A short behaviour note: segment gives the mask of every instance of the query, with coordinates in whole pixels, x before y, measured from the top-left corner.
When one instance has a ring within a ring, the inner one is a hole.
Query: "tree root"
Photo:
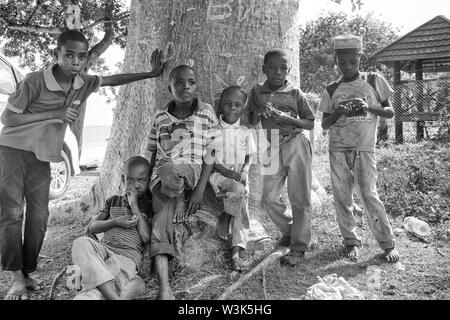
[[[69,266],[65,266],[63,269],[54,279],[51,286],[49,296],[49,300],[53,300],[53,292],[56,285],[59,280],[66,271],[68,267]]]
[[[289,248],[280,248],[275,251],[269,255],[254,268],[248,272],[242,275],[237,281],[227,288],[225,290],[216,300],[224,300],[236,289],[242,285],[245,281],[249,279],[258,272],[262,269],[271,264],[281,257],[289,252]]]

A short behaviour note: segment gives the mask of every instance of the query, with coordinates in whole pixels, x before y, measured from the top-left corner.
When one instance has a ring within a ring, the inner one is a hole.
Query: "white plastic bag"
[[[342,277],[338,278],[336,274],[326,275],[323,279],[318,276],[319,283],[315,284],[308,288],[306,295],[306,300],[364,300],[364,297],[361,292],[357,289],[353,287]]]

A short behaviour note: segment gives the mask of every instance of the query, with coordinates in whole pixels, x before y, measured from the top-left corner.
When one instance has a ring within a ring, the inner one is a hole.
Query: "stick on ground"
[[[49,296],[49,300],[52,300],[54,287],[55,287],[57,283],[62,276],[66,271],[68,267],[69,266],[67,266],[62,269],[62,270],[54,279],[51,286]]]
[[[254,268],[247,273],[243,274],[239,279],[225,290],[216,300],[225,300],[236,288],[240,287],[243,283],[254,275],[258,272],[263,268],[274,262],[281,257],[289,252],[289,249],[284,247],[278,249],[269,255]]]

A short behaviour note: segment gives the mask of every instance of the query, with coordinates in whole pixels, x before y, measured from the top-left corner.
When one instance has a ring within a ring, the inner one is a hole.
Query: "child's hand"
[[[138,220],[138,216],[137,215],[129,216],[130,215],[125,215],[114,219],[114,221],[117,227],[127,228],[125,229],[131,228],[137,225]]]
[[[159,49],[155,49],[152,53],[151,59],[152,71],[153,72],[157,74],[158,76],[162,74],[163,73],[165,64],[167,61],[164,60],[164,55],[163,51]]]
[[[352,100],[354,110],[359,111],[359,110],[363,110],[364,112],[368,112],[369,105],[368,104],[364,99],[358,98],[356,98]]]
[[[287,114],[283,112],[276,109],[274,109],[271,114],[274,121],[279,124],[288,124],[290,123],[291,117]]]
[[[189,205],[187,211],[188,216],[195,214],[198,209],[199,209],[201,204],[203,200],[203,192],[201,192],[196,188],[195,188],[192,193],[189,201]]]
[[[274,109],[275,110],[276,110],[273,106],[271,102],[267,102],[264,106],[263,110],[259,115],[265,118],[266,118],[270,117]]]
[[[134,186],[130,184],[129,183],[126,187],[125,193],[129,204],[131,208],[133,208],[137,207],[137,192]]]
[[[245,187],[248,183],[248,172],[244,171],[242,171],[240,175],[241,177],[240,176],[240,181]]]
[[[351,110],[351,108],[345,103],[340,103],[337,107],[335,112],[340,116],[344,115],[347,116],[350,114]]]
[[[241,176],[240,173],[239,173],[235,171],[230,169],[231,170],[227,170],[226,175],[225,175],[227,178],[235,180],[239,182],[241,180]]]
[[[78,117],[78,113],[75,109],[69,108],[67,110],[63,109],[60,109],[56,111],[56,113],[55,118],[69,123],[73,123]]]

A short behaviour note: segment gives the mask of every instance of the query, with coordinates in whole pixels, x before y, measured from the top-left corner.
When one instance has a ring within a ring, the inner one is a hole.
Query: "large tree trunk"
[[[299,0],[276,0],[268,2],[257,0],[195,0],[139,1],[133,0],[131,4],[127,45],[123,72],[141,72],[150,70],[150,56],[153,48],[166,48],[173,44],[176,56],[171,63],[171,67],[178,64],[187,64],[192,66],[198,74],[201,99],[211,104],[224,87],[229,85],[238,84],[249,90],[254,83],[265,81],[261,69],[264,54],[268,49],[276,47],[286,49],[292,62],[290,78],[293,83],[299,84],[298,16]],[[113,125],[100,178],[100,182],[94,189],[94,193],[100,202],[120,190],[120,177],[125,160],[132,155],[142,154],[156,109],[166,104],[171,98],[165,81],[151,79],[130,84],[122,87],[115,112]]]

